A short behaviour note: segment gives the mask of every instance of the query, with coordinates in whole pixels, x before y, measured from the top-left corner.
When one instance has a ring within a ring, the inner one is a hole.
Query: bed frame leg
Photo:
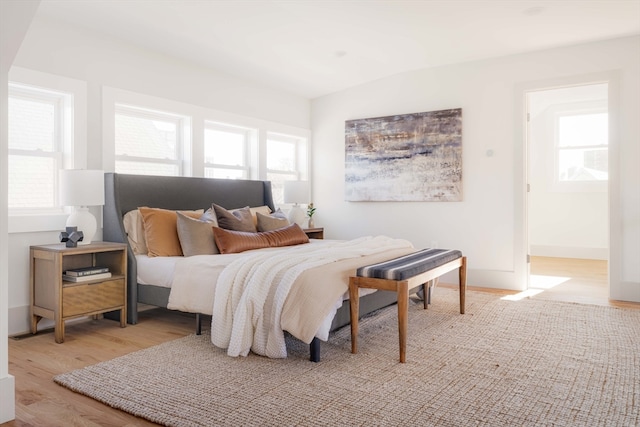
[[[309,346],[310,352],[310,361],[315,362],[320,362],[320,340],[316,337],[314,337]]]
[[[196,313],[196,335],[201,335],[201,329],[202,331],[201,324],[201,315],[200,313]]]

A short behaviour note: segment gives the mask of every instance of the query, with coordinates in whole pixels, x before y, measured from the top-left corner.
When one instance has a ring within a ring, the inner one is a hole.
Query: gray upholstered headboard
[[[105,173],[105,204],[103,208],[103,241],[128,243],[123,223],[124,213],[142,206],[178,210],[208,209],[213,202],[230,210],[246,206],[256,207],[265,205],[275,210],[273,201],[270,181],[212,179],[207,178],[131,175],[114,173]],[[138,292],[136,259],[130,247],[128,253],[128,298],[127,316],[129,323],[137,323],[137,312]]]

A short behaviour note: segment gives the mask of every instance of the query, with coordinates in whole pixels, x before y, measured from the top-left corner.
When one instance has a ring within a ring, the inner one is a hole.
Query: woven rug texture
[[[350,327],[335,332],[322,345],[321,363],[308,362],[308,346],[294,339],[288,339],[289,358],[270,359],[252,354],[234,359],[212,345],[208,332],[183,338],[54,377],[58,384],[129,413],[166,426],[640,426],[640,310],[526,299],[518,301],[503,300],[494,294],[468,291],[466,314],[459,314],[458,293],[454,289],[436,288],[429,310],[422,310],[422,303],[410,303],[407,363],[398,363],[397,311],[394,305],[360,321],[359,354],[350,354]]]

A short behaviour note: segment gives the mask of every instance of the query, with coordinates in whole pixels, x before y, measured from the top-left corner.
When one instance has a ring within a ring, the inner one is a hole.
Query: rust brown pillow
[[[217,227],[213,227],[214,240],[221,254],[238,253],[253,249],[289,246],[307,243],[310,242],[306,234],[298,225],[294,223],[286,227],[275,230],[264,232],[247,232],[227,230]]]

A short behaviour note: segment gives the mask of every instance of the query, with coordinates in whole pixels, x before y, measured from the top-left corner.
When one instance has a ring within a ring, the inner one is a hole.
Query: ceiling
[[[477,0],[419,1],[387,0],[291,0],[287,1],[209,0],[41,0],[38,16],[87,27],[135,45],[308,98],[314,98],[388,76],[412,70],[640,34],[640,0],[581,1],[577,0],[532,1],[516,0],[489,1]]]

